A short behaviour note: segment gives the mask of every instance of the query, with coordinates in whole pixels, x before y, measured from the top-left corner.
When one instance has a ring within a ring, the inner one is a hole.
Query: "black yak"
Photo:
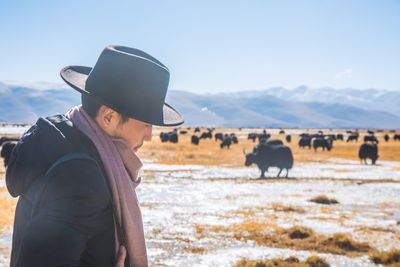
[[[349,135],[346,141],[347,142],[354,141],[358,141],[359,135],[358,133],[353,133]]]
[[[160,136],[161,142],[167,142],[169,141],[173,143],[178,143],[178,139],[179,141],[178,135],[176,131],[173,131],[169,132],[166,133],[162,132],[161,131]]]
[[[203,132],[200,137],[200,139],[205,139],[209,138],[207,139],[212,139],[212,132],[210,131],[206,132]]]
[[[169,141],[169,137],[168,133],[161,132],[160,134],[160,138],[161,142],[167,142]]]
[[[388,142],[390,138],[388,134],[385,134],[384,137],[385,142]]]
[[[238,144],[239,141],[238,140],[237,136],[233,133],[231,133],[230,136],[232,140],[232,141],[234,144]]]
[[[231,136],[227,135],[225,135],[223,140],[221,144],[220,143],[220,147],[221,149],[225,147],[226,146],[229,150],[231,143],[232,145],[232,140]]]
[[[257,151],[252,153],[246,154],[245,166],[249,166],[252,164],[256,164],[260,170],[261,174],[260,178],[265,178],[265,172],[267,172],[269,167],[277,167],[280,169],[277,177],[279,177],[283,169],[286,169],[286,179],[288,176],[288,172],[293,166],[293,157],[292,152],[290,148],[284,145],[267,145],[266,142],[258,145]]]
[[[379,143],[379,142],[376,136],[374,135],[368,135],[364,136],[364,142],[366,142]]]
[[[12,151],[15,146],[17,142],[15,141],[7,141],[3,143],[1,149],[1,156],[4,160],[4,167],[7,167],[11,156]]]
[[[366,164],[367,164],[366,160],[367,158],[371,159],[373,165],[374,164],[375,164],[379,156],[378,153],[378,148],[377,144],[375,144],[365,143],[361,145],[359,149],[359,153],[358,154],[362,164],[364,160],[365,165]]]
[[[214,138],[215,136],[215,141],[219,140],[223,141],[223,133],[218,132],[220,133],[215,133]]]
[[[337,140],[342,140],[343,142],[344,138],[343,134],[337,134],[336,137]]]
[[[252,140],[253,142],[254,143],[258,136],[257,133],[249,133],[248,136],[247,140],[248,138],[248,140]]]
[[[317,148],[321,147],[323,151],[324,150],[327,149],[329,152],[332,148],[332,139],[328,139],[320,137],[317,137],[312,139],[312,145],[314,149],[314,151],[317,151]]]
[[[307,146],[311,149],[311,138],[306,136],[302,137],[301,137],[298,144],[300,148],[303,148]]]
[[[192,135],[191,138],[191,143],[195,145],[199,145],[199,141],[200,141],[199,137],[195,135]]]

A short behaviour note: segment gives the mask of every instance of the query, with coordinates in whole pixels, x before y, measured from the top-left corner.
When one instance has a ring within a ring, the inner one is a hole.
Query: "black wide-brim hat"
[[[89,95],[101,101],[106,105],[118,112],[124,115],[153,125],[164,126],[176,126],[182,124],[184,121],[182,117],[175,109],[165,102],[170,76],[168,68],[155,58],[144,52],[137,49],[121,46],[107,46],[100,55],[97,62],[93,68],[81,66],[68,66],[62,69],[60,73],[63,80],[73,88],[83,94]]]

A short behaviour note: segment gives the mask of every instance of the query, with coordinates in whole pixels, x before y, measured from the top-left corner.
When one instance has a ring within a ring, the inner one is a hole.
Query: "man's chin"
[[[139,150],[142,146],[143,145],[138,145],[140,146],[137,146],[132,149],[135,153],[139,151]]]

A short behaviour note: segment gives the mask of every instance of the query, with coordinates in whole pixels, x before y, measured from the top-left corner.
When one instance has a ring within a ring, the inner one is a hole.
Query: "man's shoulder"
[[[89,156],[83,157],[74,157],[72,156],[64,160],[63,160],[50,168],[47,174],[47,187],[51,194],[62,195],[74,194],[75,195],[95,196],[99,195],[101,196],[108,195],[109,190],[105,175],[97,162]]]

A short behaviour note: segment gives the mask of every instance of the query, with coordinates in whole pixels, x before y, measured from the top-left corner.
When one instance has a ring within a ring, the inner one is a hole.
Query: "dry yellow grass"
[[[400,264],[400,250],[398,249],[392,249],[394,250],[383,252],[374,252],[370,254],[370,260],[377,264],[382,264],[385,266],[399,266]]]
[[[12,225],[14,218],[15,209],[17,201],[17,199],[10,196],[6,188],[2,187],[0,187],[0,234],[3,234],[10,225]],[[5,173],[3,162],[3,158],[0,158],[0,177],[4,177]]]
[[[10,197],[1,192],[0,193],[0,234],[2,234],[6,229],[8,227],[13,224],[15,208],[17,200]]]
[[[273,204],[272,202],[272,207],[274,211],[281,212],[291,212],[303,214],[305,213],[304,209],[302,208],[291,205],[286,205],[279,203],[274,202]]]
[[[172,164],[189,164],[221,166],[221,165],[232,166],[244,166],[245,158],[243,154],[243,149],[250,153],[255,144],[251,140],[247,140],[247,131],[235,129],[216,129],[214,132],[232,133],[233,131],[239,138],[239,144],[232,144],[230,149],[220,149],[219,145],[220,141],[216,141],[208,139],[202,139],[198,146],[190,144],[190,136],[195,133],[193,128],[185,135],[179,135],[179,144],[173,144],[168,142],[164,143],[160,142],[159,134],[161,131],[166,132],[172,130],[169,128],[160,128],[156,127],[153,132],[153,140],[149,143],[145,143],[139,154],[142,158],[151,160],[157,163]],[[329,152],[320,150],[316,152],[312,149],[300,149],[298,146],[299,134],[292,134],[292,142],[288,144],[284,139],[284,135],[272,134],[271,139],[280,139],[291,148],[295,159],[295,163],[308,162],[324,162],[332,158],[341,158],[354,160],[358,160],[358,152],[359,146],[363,143],[361,140],[365,132],[361,132],[361,139],[357,142],[335,141],[333,149]],[[400,142],[391,140],[388,142],[384,142],[382,137],[384,133],[378,133],[378,138],[382,140],[379,144],[379,158],[377,164],[381,160],[400,161]],[[342,130],[325,133],[345,133]],[[261,129],[255,129],[254,132],[261,132]],[[206,130],[202,127],[202,132]],[[273,133],[278,131],[274,129]],[[290,133],[290,130],[286,132]]]
[[[5,177],[5,173],[4,162],[3,158],[0,157],[0,176],[1,178]]]
[[[184,250],[186,253],[199,254],[204,254],[208,252],[208,249],[203,247],[186,247],[188,248],[184,248]]]
[[[240,217],[246,218],[253,217],[257,215],[258,220],[270,220],[272,216],[276,216],[276,214],[266,214],[262,213],[264,212],[271,209],[276,212],[293,213],[305,214],[305,210],[300,207],[295,206],[291,205],[286,205],[279,203],[274,202],[269,206],[258,206],[246,207],[236,210],[232,211],[227,214],[224,214],[223,217],[228,218],[235,217],[235,218],[239,216]]]
[[[301,226],[297,226],[287,229],[279,227],[277,225],[249,220],[244,221],[244,222],[227,226],[218,226],[194,225],[198,238],[204,238],[216,234],[222,234],[223,236],[233,238],[244,241],[251,240],[260,245],[283,248],[288,248],[298,250],[305,250],[344,255],[352,257],[366,254],[376,252],[376,249],[372,248],[369,244],[355,241],[347,234],[338,233],[331,236],[316,233],[311,229]]]
[[[314,202],[315,203],[329,205],[333,204],[337,204],[339,203],[336,199],[330,198],[324,195],[319,195],[309,200],[310,202]]]
[[[319,257],[315,256],[310,256],[305,262],[301,262],[300,260],[295,257],[290,257],[286,259],[258,260],[254,260],[242,259],[237,262],[234,266],[235,267],[329,267],[330,265],[323,259]]]

